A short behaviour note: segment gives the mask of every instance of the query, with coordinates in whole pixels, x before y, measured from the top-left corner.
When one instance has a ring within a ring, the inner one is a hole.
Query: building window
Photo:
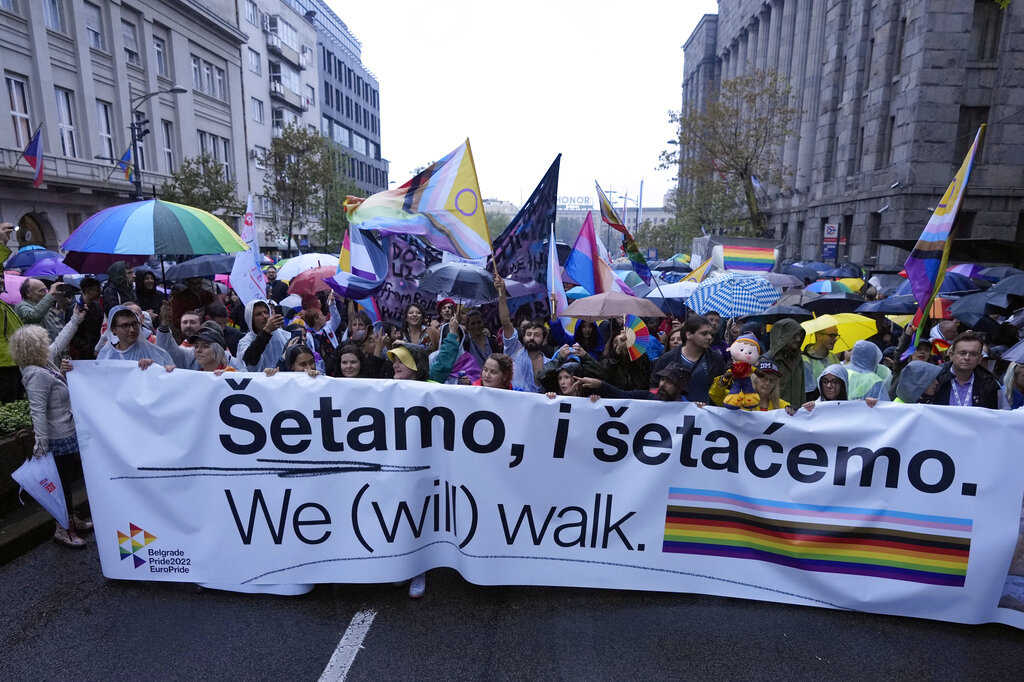
[[[302,82],[299,73],[287,65],[271,61],[269,64],[269,73],[271,81],[278,82],[296,95],[302,95]]]
[[[100,50],[106,50],[105,39],[103,28],[102,14],[100,7],[87,1],[84,5],[84,22],[90,46]]]
[[[855,151],[854,165],[853,172],[857,173],[861,172],[864,149],[864,144],[865,130],[862,126],[859,130],[857,143]]]
[[[213,74],[213,94],[217,99],[224,100],[226,99],[225,76],[225,70],[218,67],[214,67]]]
[[[112,129],[113,129],[111,104],[98,100],[97,99],[96,104],[97,123],[99,139],[99,151],[109,159],[115,158],[115,152],[113,144]]]
[[[259,123],[264,123],[265,119],[264,112],[264,102],[254,97],[251,100],[251,115],[253,120]]]
[[[259,52],[250,48],[249,49],[249,70],[253,73],[259,75],[262,73],[261,60],[261,56]]]
[[[991,61],[996,59],[1003,11],[994,0],[975,0],[970,40],[968,59],[973,60]]]
[[[193,55],[191,58],[192,78],[193,82],[193,90],[202,91],[202,78],[201,73],[202,63],[200,59]]]
[[[125,53],[127,63],[139,66],[141,65],[140,55],[138,45],[137,29],[135,25],[129,22],[122,20],[122,29]]]
[[[954,220],[954,225],[951,233],[958,238],[968,238],[972,237],[973,229],[977,216],[977,211],[970,211],[960,210],[957,214]]]
[[[905,47],[907,19],[903,18],[900,22],[898,27],[896,51],[895,52],[895,58],[894,73],[898,75],[902,72],[903,55]]]
[[[75,131],[74,95],[71,91],[60,88],[55,88],[60,137],[63,156],[77,158],[77,149]]]
[[[230,149],[231,141],[226,138],[220,138],[220,142],[222,153],[221,157],[224,179],[229,181],[232,179],[232,175],[230,161],[231,156]]]
[[[269,20],[269,28],[271,33],[279,37],[281,42],[293,49],[296,53],[300,51],[300,46],[296,29],[290,24],[279,17],[275,16],[271,16]]]
[[[15,0],[0,0],[0,9],[15,13],[17,12],[17,8]]]
[[[66,32],[65,25],[63,7],[63,0],[42,0],[43,7],[44,21],[47,28],[62,33]]]
[[[250,24],[259,25],[259,10],[257,4],[254,0],[246,0],[246,19]]]
[[[10,110],[15,136],[16,147],[23,150],[28,144],[31,134],[29,115],[27,107],[26,85],[25,80],[7,75],[5,79],[10,103]]]
[[[254,164],[257,169],[265,169],[265,158],[268,150],[264,147],[256,145],[258,146],[254,146]]]
[[[312,85],[306,84],[306,104],[308,108],[312,108],[316,106],[316,98],[315,89]]]
[[[202,92],[212,95],[214,91],[213,74],[213,65],[204,61],[202,64]]]
[[[173,144],[174,139],[173,122],[166,120],[161,120],[162,138],[162,151],[164,156],[166,171],[170,173],[175,171]]]
[[[146,147],[144,139],[139,139],[137,143],[138,157],[137,161],[138,167],[142,170],[146,170],[148,166],[146,162]],[[133,112],[133,120],[139,124],[139,129],[145,131],[149,131],[142,122],[146,120],[145,115],[141,112]]]
[[[952,163],[958,166],[962,164],[972,144],[981,125],[987,122],[989,113],[989,107],[976,107],[960,106],[956,141]],[[973,162],[979,164],[983,162],[984,135]]]
[[[155,62],[157,74],[161,76],[168,76],[169,72],[167,67],[166,44],[164,40],[160,38],[154,37],[153,41]]]
[[[895,125],[895,116],[890,116],[887,123],[885,139],[885,150],[884,164],[887,166],[893,164],[893,150],[894,146],[893,141]]]

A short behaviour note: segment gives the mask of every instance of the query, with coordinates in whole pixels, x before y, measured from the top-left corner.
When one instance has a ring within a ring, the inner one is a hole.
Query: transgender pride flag
[[[633,295],[632,291],[623,283],[615,277],[614,273],[608,265],[601,257],[601,248],[595,232],[592,213],[588,212],[572,250],[565,264],[565,273],[591,294],[605,293],[614,291]]]

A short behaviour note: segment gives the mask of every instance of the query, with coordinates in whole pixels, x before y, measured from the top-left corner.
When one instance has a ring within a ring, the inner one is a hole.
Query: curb
[[[0,519],[0,566],[7,564],[25,554],[52,537],[55,529],[55,520],[33,500],[26,505]],[[87,506],[87,498],[84,486],[80,484],[72,493],[72,505],[77,510],[81,510]]]

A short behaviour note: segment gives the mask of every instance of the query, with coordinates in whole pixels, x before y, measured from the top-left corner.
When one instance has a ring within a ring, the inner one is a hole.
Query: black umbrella
[[[199,256],[171,266],[166,269],[166,279],[172,281],[179,281],[194,277],[208,277],[218,274],[226,274],[231,272],[235,259],[235,254],[212,254]]]
[[[858,278],[863,277],[863,270],[860,266],[853,263],[846,262],[821,274],[824,276],[838,278]]]
[[[484,268],[464,263],[450,263],[441,263],[430,266],[419,281],[418,288],[423,291],[451,298],[463,304],[493,302],[499,297],[494,284],[494,276]]]
[[[761,313],[747,316],[740,318],[745,322],[752,322],[760,324],[773,323],[781,319],[788,318],[794,319],[799,321],[808,320],[813,318],[813,314],[807,310],[801,307],[792,305],[775,305],[765,310]]]
[[[994,305],[1005,308],[1017,308],[1024,296],[1024,274],[1019,275],[1012,275],[996,283],[986,292],[989,296],[988,301]]]
[[[953,317],[970,327],[975,328],[982,319],[990,319],[986,316],[992,314],[1005,314],[1010,311],[1006,308],[992,302],[992,295],[988,292],[979,292],[962,297],[950,305],[949,312]]]
[[[650,266],[651,270],[656,270],[660,272],[669,272],[682,273],[684,274],[692,272],[693,268],[689,265],[679,260],[666,260]]]
[[[999,281],[1011,276],[1024,274],[1023,270],[1007,266],[997,266],[982,269],[978,274],[982,277],[994,281]]]
[[[887,273],[873,275],[867,282],[874,287],[880,295],[887,296],[891,296],[907,279],[897,274]]]
[[[818,314],[829,314],[853,312],[861,305],[865,302],[865,298],[857,294],[847,293],[831,293],[822,296],[814,300],[801,304],[801,307]]]
[[[783,293],[776,305],[804,306],[805,303],[815,300],[823,295],[816,292],[809,292],[803,289],[797,289],[793,288]]]
[[[862,304],[853,311],[857,313],[870,316],[881,316],[893,314],[899,315],[908,314],[914,314],[918,308],[918,304],[912,295],[904,295],[873,301],[869,301]]]
[[[791,264],[784,267],[782,271],[785,274],[796,276],[802,280],[806,280],[808,279],[812,281],[817,280],[819,276],[817,271],[808,267],[796,264]]]

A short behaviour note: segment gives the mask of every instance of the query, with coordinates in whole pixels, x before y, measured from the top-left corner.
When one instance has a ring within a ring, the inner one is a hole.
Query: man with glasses
[[[814,400],[818,397],[819,393],[816,383],[817,379],[828,365],[840,364],[840,359],[833,351],[839,336],[838,330],[835,325],[815,333],[813,342],[804,349],[802,355],[804,367],[804,380],[806,396],[806,400]]]
[[[122,306],[115,306],[110,313],[110,327],[117,341],[103,346],[98,355],[97,360],[118,360],[141,361],[146,361],[146,365],[156,363],[166,366],[173,366],[174,364],[169,354],[161,348],[145,339],[140,337],[141,324],[138,315],[130,309]]]
[[[965,331],[954,338],[949,352],[950,361],[944,365],[937,378],[938,385],[932,401],[934,405],[973,406],[995,409],[1008,409],[1008,404],[996,378],[981,365],[984,338],[973,331]]]

